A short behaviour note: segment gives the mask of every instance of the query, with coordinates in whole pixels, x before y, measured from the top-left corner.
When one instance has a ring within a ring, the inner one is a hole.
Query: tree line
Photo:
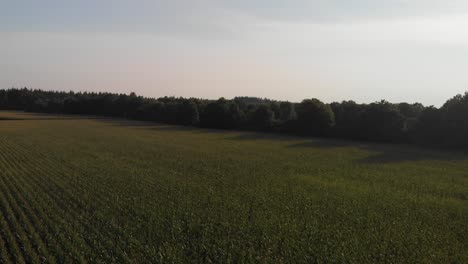
[[[347,139],[399,143],[411,143],[464,149],[468,148],[468,93],[450,98],[440,109],[432,106],[426,107],[419,103],[412,104],[404,103],[393,104],[384,100],[368,104],[359,104],[353,101],[334,102],[328,105],[317,99],[306,99],[299,103],[271,100],[252,97],[237,97],[231,100],[223,99],[213,100],[173,97],[149,98],[138,96],[134,93],[128,94],[49,91],[11,88],[0,90],[0,109],[60,114],[93,115],[115,117],[164,123],[178,125],[222,129],[229,129],[272,132],[308,136],[330,137]]]

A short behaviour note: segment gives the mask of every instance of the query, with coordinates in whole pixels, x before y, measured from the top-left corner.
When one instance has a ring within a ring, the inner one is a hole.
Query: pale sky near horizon
[[[393,102],[417,102],[438,106],[456,94],[468,91],[468,0],[355,0],[190,0],[75,0],[0,0],[0,88],[28,87],[52,90],[131,92],[150,97],[175,96],[210,98],[242,96],[253,96],[292,101],[299,101],[306,98],[318,98],[326,102],[349,100],[366,103],[386,99]]]

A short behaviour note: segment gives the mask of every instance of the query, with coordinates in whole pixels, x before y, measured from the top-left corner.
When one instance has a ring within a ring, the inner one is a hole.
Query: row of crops
[[[167,262],[288,262],[301,263],[328,262],[373,263],[378,262],[405,263],[466,263],[468,259],[468,179],[466,175],[468,160],[463,154],[441,152],[405,147],[316,140],[260,134],[193,129],[118,120],[71,120],[34,117],[34,120],[0,120],[0,263],[78,263],[93,262],[116,263]],[[14,118],[16,113],[0,113],[9,118]]]

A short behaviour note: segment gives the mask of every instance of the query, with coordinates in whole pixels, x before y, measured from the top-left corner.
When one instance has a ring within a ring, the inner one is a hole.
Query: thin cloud
[[[273,20],[318,23],[334,23],[388,19],[397,19],[415,16],[437,16],[460,13],[465,13],[468,9],[468,2],[464,0],[453,0],[449,1],[441,0],[358,0],[351,1],[347,0],[291,0],[287,1],[281,0],[260,0],[256,1],[248,0],[226,0],[220,1],[225,7],[255,16],[261,18]]]
[[[468,2],[463,0],[444,1],[440,0],[388,0],[384,1],[358,0],[354,1],[342,0],[256,0],[173,0],[169,1],[165,0],[86,0],[74,1],[52,0],[17,0],[13,1],[3,1],[0,5],[0,31],[7,32],[21,31],[26,32],[129,32],[208,37],[228,36],[239,34],[258,23],[262,21],[279,21],[304,23],[337,23],[374,20],[379,19],[398,19],[416,16],[443,16],[449,14],[464,13],[468,12]]]
[[[209,38],[230,37],[242,31],[244,26],[253,23],[248,16],[241,13],[236,13],[222,6],[217,5],[210,1],[185,1],[181,0],[161,1],[137,0],[133,1],[115,0],[102,0],[98,1],[92,0],[69,1],[47,0],[40,1],[30,0],[17,0],[0,4],[0,32],[26,32],[99,33],[138,33]]]

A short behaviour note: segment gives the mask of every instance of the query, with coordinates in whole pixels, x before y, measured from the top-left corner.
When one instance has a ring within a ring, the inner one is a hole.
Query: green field
[[[301,263],[468,263],[468,155],[435,151],[413,147],[291,137],[254,133],[195,129],[124,120],[70,118],[0,112],[0,262],[54,263],[73,262],[140,263],[144,262],[263,263],[280,262]]]

